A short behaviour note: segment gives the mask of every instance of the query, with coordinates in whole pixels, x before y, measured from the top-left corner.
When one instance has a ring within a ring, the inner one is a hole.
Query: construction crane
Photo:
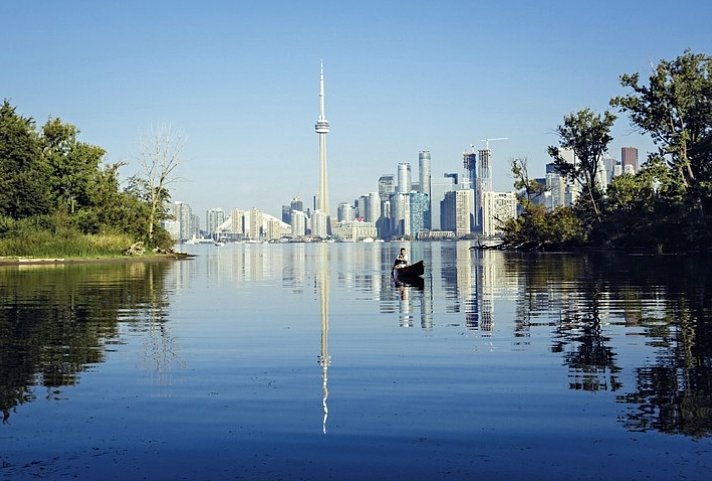
[[[489,142],[492,141],[508,140],[510,138],[503,137],[499,138],[488,138],[479,140],[482,142],[485,142],[485,150],[490,150],[489,146]]]

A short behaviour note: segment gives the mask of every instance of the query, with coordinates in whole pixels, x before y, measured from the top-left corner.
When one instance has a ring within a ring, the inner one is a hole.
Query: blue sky
[[[206,208],[258,207],[274,215],[296,194],[309,203],[318,186],[318,146],[314,126],[318,113],[319,61],[324,60],[326,83],[326,115],[331,124],[328,145],[331,207],[375,189],[380,174],[395,173],[397,162],[410,162],[417,172],[418,150],[431,150],[433,175],[461,170],[461,155],[471,144],[481,146],[480,138],[509,137],[506,141],[492,142],[495,189],[510,190],[509,159],[526,155],[532,175],[543,175],[547,146],[558,143],[554,130],[566,114],[588,107],[602,113],[611,97],[627,92],[618,83],[619,74],[639,72],[646,78],[652,64],[679,56],[686,48],[712,55],[712,3],[699,1],[480,1],[191,1],[0,1],[0,66],[0,95],[42,125],[51,114],[80,128],[81,140],[105,147],[108,162],[127,161],[123,177],[136,173],[140,139],[153,125],[169,124],[187,137],[185,161],[178,172],[185,180],[173,186],[173,199],[189,202],[204,221]],[[638,146],[642,160],[653,145],[635,132],[623,115],[614,128],[610,154],[619,159],[620,146]]]

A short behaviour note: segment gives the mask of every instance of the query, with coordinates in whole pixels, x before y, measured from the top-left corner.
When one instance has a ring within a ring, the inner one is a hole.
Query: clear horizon
[[[495,190],[511,190],[510,158],[526,156],[532,177],[543,177],[547,145],[558,145],[554,130],[566,114],[588,107],[599,113],[609,109],[608,100],[626,92],[617,81],[621,74],[638,72],[646,80],[652,65],[664,59],[673,59],[687,49],[712,55],[712,41],[707,25],[712,5],[686,0],[673,5],[660,1],[575,3],[561,1],[529,2],[410,2],[327,4],[319,2],[139,2],[132,0],[114,5],[84,1],[58,3],[2,2],[0,14],[5,21],[0,91],[23,116],[33,117],[40,127],[51,115],[80,128],[80,140],[106,148],[106,162],[129,161],[121,171],[123,179],[137,172],[139,141],[154,124],[167,123],[187,137],[185,159],[177,175],[188,180],[173,186],[171,200],[188,202],[203,224],[206,209],[258,208],[279,218],[281,205],[299,195],[308,206],[319,185],[318,143],[314,127],[319,111],[319,62],[324,59],[327,116],[332,128],[327,138],[331,208],[376,189],[379,175],[395,172],[398,162],[410,162],[416,173],[419,150],[431,151],[433,177],[450,171],[462,172],[462,152],[486,138],[509,137],[492,145]],[[640,163],[653,148],[650,140],[636,133],[625,116],[618,116],[609,153],[619,160],[621,146],[638,147]]]

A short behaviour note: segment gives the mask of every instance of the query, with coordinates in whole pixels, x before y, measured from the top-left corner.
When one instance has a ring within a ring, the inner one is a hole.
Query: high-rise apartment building
[[[248,226],[246,224],[247,219],[247,215],[245,211],[237,208],[231,211],[230,219],[231,223],[230,229],[232,234],[234,234],[236,238],[245,238]]]
[[[304,210],[303,202],[301,198],[299,197],[295,197],[291,199],[290,204],[290,210],[293,211],[298,211],[303,212]]]
[[[327,238],[329,234],[328,229],[328,217],[325,213],[320,210],[317,210],[312,214],[311,221],[312,236],[319,238]]]
[[[249,238],[252,240],[263,240],[265,233],[263,229],[263,213],[260,209],[252,208],[249,213]]]
[[[505,221],[511,218],[516,218],[517,199],[515,192],[486,192],[483,199],[483,216],[482,234],[487,237],[491,237],[501,233]]]
[[[173,220],[163,222],[162,225],[169,233],[174,240],[178,242],[184,242],[198,236],[199,234],[199,218],[193,215],[190,205],[185,202],[177,201],[171,205],[170,210],[173,217]]]
[[[419,191],[429,196],[431,195],[431,155],[429,151],[419,151]]]
[[[302,237],[306,235],[307,219],[306,215],[303,211],[294,210],[291,214],[291,229],[293,238],[298,238]]]
[[[221,208],[213,208],[206,211],[206,231],[208,235],[212,236],[217,235],[219,226],[225,221],[225,211]]]
[[[409,192],[410,207],[410,222],[411,236],[416,237],[419,232],[423,231],[430,230],[430,198],[425,192]]]
[[[477,188],[477,154],[473,151],[468,152],[463,152],[463,165],[469,185],[468,187],[475,189]]]
[[[395,193],[396,189],[395,179],[392,174],[385,174],[378,178],[378,192],[382,202],[388,200],[391,194]]]
[[[445,197],[442,203],[441,220],[443,226],[443,230],[453,231],[458,238],[468,235],[471,231],[471,213],[472,189],[460,189],[444,193]]]
[[[443,227],[441,212],[442,210],[441,205],[445,198],[446,193],[454,190],[457,186],[456,180],[458,174],[446,175],[442,177],[436,177],[431,180],[431,197],[430,201],[431,223],[431,228],[438,230],[450,230]]]
[[[367,212],[368,196],[364,195],[360,195],[357,199],[356,198],[354,203],[355,207],[355,213],[354,218],[359,218],[365,221]]]
[[[380,197],[378,192],[372,192],[368,194],[367,205],[365,219],[368,222],[376,223],[381,215],[381,204]]]
[[[392,235],[399,236],[411,236],[410,198],[408,194],[398,192],[392,196]]]
[[[354,220],[355,216],[355,211],[353,207],[350,203],[346,202],[342,202],[338,204],[337,213],[337,222],[350,222]]]
[[[412,186],[411,171],[411,167],[409,163],[402,162],[398,164],[397,177],[397,186],[396,191],[403,194],[411,191]]]

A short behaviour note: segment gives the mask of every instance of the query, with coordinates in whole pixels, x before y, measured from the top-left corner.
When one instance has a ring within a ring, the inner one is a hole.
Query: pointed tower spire
[[[327,175],[327,159],[326,136],[330,131],[329,122],[326,120],[325,111],[324,74],[322,59],[320,70],[320,110],[318,120],[315,126],[316,133],[318,134],[319,142],[320,176],[318,199],[317,209],[328,216],[329,212],[328,186]]]

